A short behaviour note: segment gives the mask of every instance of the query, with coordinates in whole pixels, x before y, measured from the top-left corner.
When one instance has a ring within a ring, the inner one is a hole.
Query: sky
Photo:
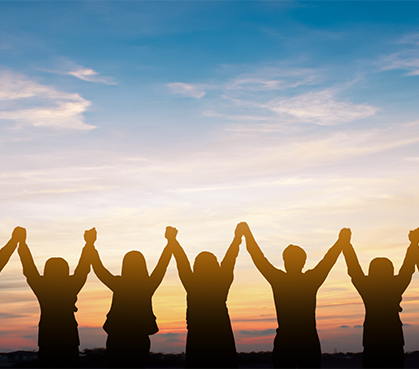
[[[123,256],[132,249],[143,252],[151,273],[165,244],[164,231],[169,224],[179,230],[178,238],[191,261],[203,250],[212,251],[221,260],[233,237],[236,224],[246,220],[265,255],[276,266],[283,269],[282,250],[289,244],[301,245],[308,254],[306,269],[312,269],[336,240],[341,227],[352,228],[352,241],[365,273],[373,257],[388,256],[399,270],[408,244],[408,231],[419,227],[419,27],[417,21],[418,1],[153,1],[0,1],[0,244],[6,244],[15,225],[27,228],[29,245],[41,274],[48,257],[63,256],[74,270],[84,244],[83,231],[95,226],[99,234],[96,246],[107,269],[119,275]],[[255,268],[243,244],[236,264],[235,278],[227,300],[238,351],[270,351],[277,326],[271,288]],[[347,274],[344,260],[341,255],[317,297],[317,325],[323,352],[362,352],[363,305]],[[39,306],[22,273],[19,257],[14,254],[0,276],[0,352],[22,349],[36,350]],[[186,297],[173,260],[152,302],[160,332],[151,337],[153,352],[184,352],[186,331],[185,315]],[[91,272],[77,302],[81,348],[105,347],[106,335],[102,328],[113,295]],[[402,300],[406,352],[419,349],[419,278],[415,275]]]

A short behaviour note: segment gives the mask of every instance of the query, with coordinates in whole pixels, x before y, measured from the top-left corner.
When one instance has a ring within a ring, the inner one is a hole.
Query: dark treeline
[[[158,332],[157,320],[153,312],[152,297],[163,279],[172,255],[176,261],[180,280],[187,294],[187,309],[186,313],[187,333],[185,355],[164,355],[164,360],[170,359],[187,368],[228,368],[251,367],[256,357],[260,362],[252,367],[299,368],[311,368],[330,367],[330,357],[322,354],[316,327],[316,293],[324,282],[342,252],[353,284],[365,304],[365,314],[362,356],[344,354],[342,363],[353,363],[349,367],[359,367],[361,359],[363,368],[401,368],[405,365],[404,340],[400,316],[402,295],[410,283],[419,259],[419,228],[409,233],[409,245],[399,273],[395,275],[393,263],[388,258],[376,258],[371,261],[367,275],[362,269],[351,241],[351,229],[341,229],[337,240],[313,269],[303,271],[308,254],[299,246],[290,245],[283,251],[284,271],[270,264],[257,243],[247,223],[243,222],[237,225],[233,239],[220,263],[213,253],[205,251],[198,254],[192,265],[177,238],[177,228],[166,227],[165,236],[167,243],[154,270],[149,275],[144,255],[138,251],[130,251],[123,258],[120,275],[114,275],[105,268],[95,247],[97,236],[95,227],[84,233],[85,245],[74,273],[70,275],[68,262],[62,258],[54,257],[46,260],[43,276],[38,270],[26,241],[26,229],[16,226],[9,241],[0,251],[0,272],[4,267],[17,247],[27,282],[38,300],[40,308],[37,363],[39,367],[75,367],[85,366],[94,353],[97,365],[115,368],[155,366],[156,354],[150,355],[150,335]],[[237,354],[227,304],[228,293],[234,279],[234,268],[243,238],[246,242],[246,247],[256,267],[272,287],[277,316],[278,328],[269,360],[260,361],[266,353]],[[91,351],[87,350],[80,356],[77,322],[75,318],[77,295],[84,285],[91,268],[99,279],[113,292],[112,303],[103,327],[107,334],[106,355],[101,350]]]

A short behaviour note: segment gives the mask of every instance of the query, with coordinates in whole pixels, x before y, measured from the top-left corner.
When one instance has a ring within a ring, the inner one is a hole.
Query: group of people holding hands
[[[236,227],[233,240],[220,264],[212,252],[198,253],[192,267],[185,252],[177,240],[177,230],[171,226],[166,228],[165,236],[167,243],[154,270],[149,275],[144,255],[138,251],[130,251],[123,258],[121,275],[113,275],[103,264],[95,247],[97,234],[94,227],[84,233],[85,245],[74,273],[70,275],[68,263],[62,258],[56,257],[46,260],[43,276],[39,273],[26,241],[26,230],[20,226],[15,228],[9,241],[0,251],[0,272],[4,267],[17,247],[27,282],[39,301],[41,314],[39,324],[38,343],[39,347],[38,358],[40,367],[77,367],[79,358],[79,336],[75,316],[77,295],[83,286],[92,267],[96,275],[113,293],[112,304],[103,327],[108,335],[106,344],[109,367],[145,367],[150,348],[149,336],[159,331],[152,307],[152,296],[164,278],[172,254],[176,260],[179,276],[187,294],[187,314],[186,368],[238,368],[234,336],[226,303],[229,290],[234,278],[234,269],[240,246],[244,237],[247,249],[255,265],[272,287],[277,316],[278,326],[272,357],[274,368],[320,368],[321,349],[316,327],[316,295],[342,251],[353,284],[361,296],[365,306],[365,316],[363,338],[363,367],[403,367],[404,359],[402,323],[400,317],[402,295],[410,283],[416,265],[419,261],[419,228],[409,232],[410,244],[399,273],[395,276],[392,262],[386,258],[375,258],[370,262],[368,274],[363,272],[351,242],[351,230],[346,228],[341,229],[338,239],[314,269],[303,271],[307,256],[301,246],[289,245],[283,252],[284,270],[275,267],[266,258],[257,243],[247,223],[241,222]]]

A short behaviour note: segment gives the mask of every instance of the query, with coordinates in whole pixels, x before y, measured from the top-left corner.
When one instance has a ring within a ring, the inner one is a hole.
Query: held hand
[[[419,228],[412,230],[409,232],[409,239],[411,243],[418,244],[419,242]]]
[[[13,239],[17,242],[21,243],[25,243],[26,239],[26,229],[22,227],[19,226],[15,228],[12,233],[12,239]]]
[[[339,241],[347,243],[350,243],[351,239],[351,229],[349,228],[342,228],[339,234]]]
[[[250,229],[247,223],[245,222],[240,222],[237,226],[235,232],[235,237],[242,238],[240,237],[245,236],[252,232],[250,230]]]
[[[179,231],[175,228],[167,225],[164,237],[169,241],[171,240],[175,240],[178,232]]]
[[[84,236],[84,240],[89,244],[94,244],[97,238],[97,232],[95,228],[93,227],[92,229],[88,230],[85,231]]]

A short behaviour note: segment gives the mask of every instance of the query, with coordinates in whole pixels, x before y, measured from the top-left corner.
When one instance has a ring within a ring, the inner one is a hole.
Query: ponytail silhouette
[[[25,239],[20,240],[18,251],[23,267],[23,272],[31,289],[35,294],[39,302],[41,313],[39,324],[38,339],[39,352],[38,353],[39,367],[79,367],[79,338],[76,319],[75,318],[77,295],[85,283],[90,269],[90,260],[94,241],[91,236],[95,229],[85,232],[86,245],[83,250],[78,264],[73,275],[69,275],[69,264],[62,258],[51,258],[46,261],[43,276],[39,273]]]
[[[123,258],[121,276],[115,276],[104,267],[96,250],[92,262],[93,269],[98,278],[113,292],[112,304],[105,323],[103,327],[108,335],[106,346],[109,367],[115,367],[126,368],[130,367],[145,368],[150,348],[150,341],[149,336],[158,332],[156,321],[152,308],[152,296],[161,283],[172,255],[170,246],[166,246],[154,270],[150,276],[147,270],[146,261],[142,253],[138,251],[130,251]]]

